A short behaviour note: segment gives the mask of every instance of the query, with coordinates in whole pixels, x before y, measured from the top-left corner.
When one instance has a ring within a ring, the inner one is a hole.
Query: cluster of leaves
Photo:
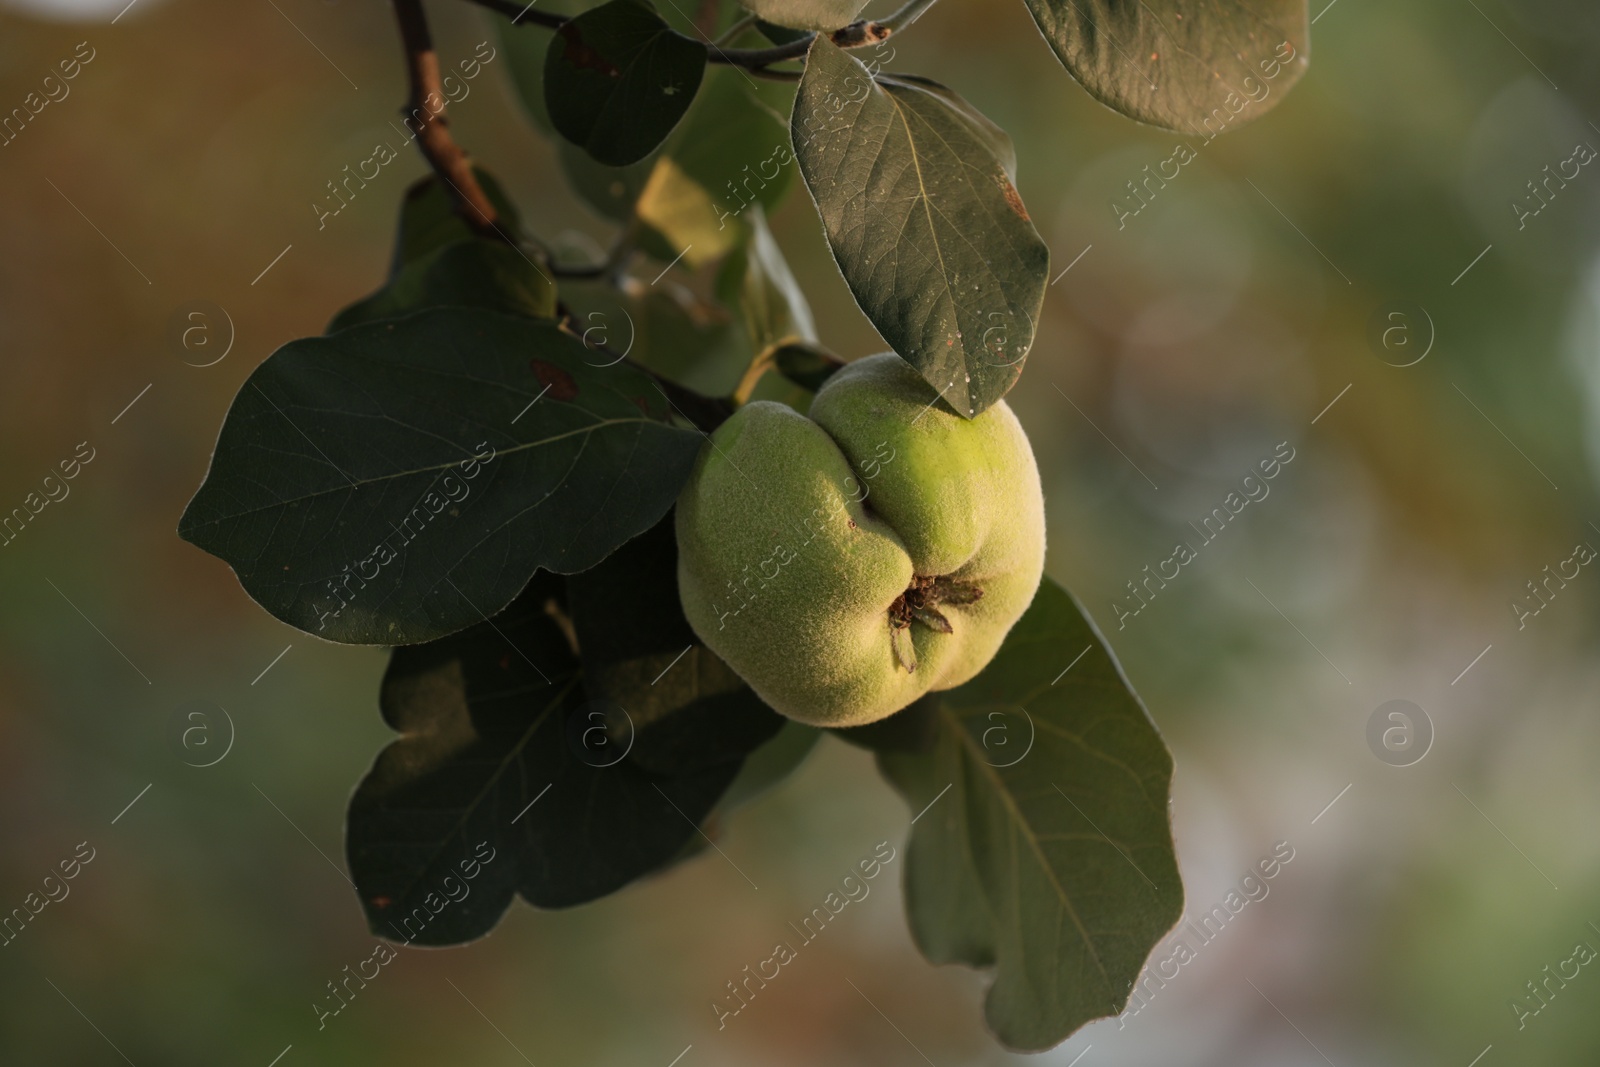
[[[470,228],[446,184],[430,177],[406,192],[388,281],[334,318],[326,334],[289,343],[255,369],[229,411],[208,476],[181,521],[181,536],[230,563],[247,592],[278,619],[330,641],[394,646],[379,703],[397,734],[351,798],[346,856],[373,931],[400,940],[445,946],[486,934],[516,895],[544,908],[581,904],[696,854],[728,810],[790,773],[820,733],[776,716],[694,636],[679,607],[671,507],[712,424],[755,394],[803,406],[842,361],[818,347],[809,309],[765,223],[800,173],[849,289],[888,343],[968,418],[1001,399],[1018,379],[1039,318],[1050,257],[1017,192],[1010,140],[952,90],[922,77],[885,73],[884,40],[928,3],[881,23],[853,23],[860,0],[718,0],[659,12],[643,0],[552,0],[560,26],[498,26],[529,121],[552,138],[571,188],[619,233],[611,254],[580,266],[528,234],[494,177],[476,172],[511,243]],[[1048,580],[994,662],[968,685],[928,697],[881,724],[838,733],[875,751],[882,771],[916,811],[905,890],[914,936],[929,959],[994,969],[986,1017],[1007,1045],[1042,1049],[1124,1004],[1148,950],[1178,917],[1182,895],[1167,816],[1171,758],[1103,642],[1072,598]],[[1285,38],[1304,52],[1305,3],[1199,4],[1026,0],[1059,58],[1098,98],[1138,119],[1198,128],[1216,96]],[[479,878],[469,899],[449,900],[447,879],[472,862]],[[805,63],[798,75],[777,70],[773,50]]]

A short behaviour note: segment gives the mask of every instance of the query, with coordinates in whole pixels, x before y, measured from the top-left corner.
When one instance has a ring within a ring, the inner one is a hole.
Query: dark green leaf
[[[743,5],[762,19],[778,26],[811,30],[836,30],[852,23],[866,4],[866,0],[741,0]]]
[[[712,811],[703,821],[704,835],[689,840],[677,856],[665,866],[671,866],[699,855],[718,836],[726,816],[735,809],[761,796],[793,773],[804,761],[821,737],[822,730],[792,720],[783,720],[782,729],[773,737],[751,753]]]
[[[530,21],[513,26],[510,19],[497,13],[489,13],[507,55],[506,65],[512,80],[512,86],[529,117],[538,128],[548,134],[553,132],[545,99],[544,72],[552,31]],[[708,28],[700,25],[689,13],[701,14],[705,5],[698,1],[682,6],[675,0],[661,11],[669,24],[683,34],[704,39]],[[539,0],[538,9],[548,13],[575,15],[599,6],[598,0]],[[742,11],[734,0],[720,0],[708,31],[713,35],[721,31]]]
[[[845,366],[845,362],[832,353],[812,343],[788,342],[779,346],[773,354],[775,367],[782,376],[813,393],[819,390],[831,375]]]
[[[585,668],[585,686],[590,700],[619,707],[625,719],[622,741],[632,737],[631,760],[650,771],[678,774],[742,758],[776,734],[785,720],[765,706],[736,673],[698,641],[683,613],[678,595],[676,538],[671,514],[650,530],[622,546],[598,566],[568,578],[568,604]]]
[[[565,631],[560,582],[541,572],[505,614],[441,641],[395,649],[380,694],[385,721],[402,736],[383,751],[351,799],[346,846],[348,862],[372,931],[380,936],[427,945],[456,944],[488,933],[517,893],[539,907],[563,907],[597,899],[670,861],[691,839],[740,766],[738,760],[682,775],[654,775],[582,744],[596,706],[584,700],[581,672]]]
[[[1039,28],[1065,67],[1095,98],[1127,116],[1171,129],[1210,137],[1262,115],[1280,100],[1305,71],[1309,44],[1308,4],[1303,0],[1147,0],[1138,4],[1119,0],[1025,0]]]
[[[948,89],[922,78],[872,76],[861,63],[819,35],[811,49],[791,121],[795,151],[838,265],[858,303],[893,349],[920,371],[954,410],[971,418],[1005,395],[1017,379],[1034,337],[1048,274],[1049,255],[1014,187],[1014,157],[1007,136]]]
[[[668,137],[696,96],[706,65],[706,46],[673,30],[649,5],[638,0],[613,0],[566,22],[553,37],[544,70],[545,101],[554,128],[601,163],[619,167],[643,159]]]
[[[624,363],[597,367],[598,355],[551,323],[474,310],[440,309],[286,344],[253,372],[230,408],[207,477],[179,524],[182,537],[231,563],[247,592],[279,619],[324,638],[351,643],[405,644],[436,638],[481,621],[508,604],[538,567],[566,574],[587,569],[665,515],[688,475],[702,436],[670,425],[666,401],[649,378]]]
[[[791,720],[784,720],[783,729],[747,757],[739,773],[727,788],[717,805],[703,821],[704,836],[698,836],[687,841],[683,849],[665,866],[670,867],[699,855],[718,837],[726,817],[732,811],[764,794],[796,770],[814,748],[822,733],[819,729]]]
[[[496,29],[499,41],[506,54],[506,66],[516,95],[532,123],[547,135],[554,132],[546,105],[544,83],[544,72],[552,31],[536,23],[526,22],[513,25],[510,18],[492,11],[489,16]],[[598,5],[596,0],[540,0],[538,7],[541,11],[563,15],[574,15]]]
[[[1049,1049],[1088,1021],[1120,1012],[1148,953],[1182,913],[1183,896],[1169,823],[1171,755],[1098,634],[1069,594],[1048,579],[991,664],[973,682],[932,697],[936,734],[925,751],[880,750],[879,766],[919,816],[906,860],[907,908],[915,939],[930,961],[994,968],[985,1016],[1005,1044],[1023,1050]]]
[[[399,317],[407,313],[433,307],[473,307],[538,318],[554,318],[557,290],[548,275],[523,251],[501,242],[469,238],[434,250],[404,266],[382,289],[340,312],[329,325],[329,333],[365,322]]]
[[[402,201],[396,246],[390,268],[390,277],[398,275],[407,265],[420,261],[436,250],[476,236],[455,211],[455,199],[435,176],[430,175],[414,183],[408,188]],[[509,233],[519,233],[521,225],[519,213],[493,176],[475,166],[474,173],[485,193],[498,211],[502,223]]]

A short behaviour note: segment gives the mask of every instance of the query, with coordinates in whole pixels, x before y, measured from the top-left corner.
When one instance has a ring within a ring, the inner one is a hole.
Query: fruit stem
[[[750,363],[732,395],[732,399],[736,408],[741,407],[748,403],[759,380],[775,366],[775,353],[778,346],[769,346],[757,355]]]

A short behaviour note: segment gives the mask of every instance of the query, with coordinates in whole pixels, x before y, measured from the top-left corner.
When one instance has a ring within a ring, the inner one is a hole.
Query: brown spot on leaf
[[[651,417],[651,411],[647,398],[639,396],[629,398],[645,417]]]
[[[591,69],[610,77],[620,77],[620,72],[618,68],[583,40],[581,29],[572,21],[568,21],[556,32],[565,44],[561,59],[578,69]]]
[[[1029,221],[1030,217],[1021,199],[1014,186],[1004,172],[997,174],[997,181],[1008,206],[1024,221]]]
[[[384,896],[373,897],[371,902],[375,908],[382,909],[388,907],[392,902],[391,898]]]
[[[557,365],[538,359],[532,359],[529,364],[542,385],[546,388],[551,399],[558,401],[570,401],[578,394],[578,388],[571,374]]]

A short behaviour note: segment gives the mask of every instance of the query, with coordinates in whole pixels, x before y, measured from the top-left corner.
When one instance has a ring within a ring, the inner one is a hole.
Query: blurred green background
[[[1588,1064],[1600,1061],[1600,968],[1587,966],[1521,1021],[1510,1002],[1585,943],[1600,949],[1600,662],[1594,654],[1600,575],[1588,565],[1520,623],[1512,604],[1600,529],[1592,476],[1600,450],[1600,171],[1586,167],[1520,228],[1511,202],[1583,142],[1600,146],[1600,10],[1577,0],[1336,2],[1314,24],[1309,74],[1274,111],[1208,145],[1130,122],[1097,105],[1058,67],[1019,3],[945,0],[900,40],[890,69],[940,78],[1011,133],[1019,148],[1019,187],[1055,259],[1040,337],[1012,403],[1034,439],[1051,514],[1050,573],[1076,593],[1110,639],[1177,756],[1173,817],[1192,915],[1205,913],[1281,841],[1294,861],[1137,1015],[1094,1025],[1034,1063],[1131,1065]],[[517,904],[493,936],[463,949],[405,952],[320,1032],[312,1003],[373,948],[341,865],[347,795],[389,736],[374,706],[383,653],[328,645],[278,624],[247,599],[226,567],[174,535],[232,395],[257,362],[381,281],[399,195],[424,165],[400,159],[320,232],[311,206],[342,167],[367,157],[405,96],[396,32],[381,0],[139,0],[114,23],[126,0],[0,0],[0,110],[10,111],[85,40],[94,59],[0,154],[0,512],[17,506],[86,441],[95,458],[0,554],[0,911],[18,907],[84,841],[95,857],[0,953],[0,1064],[218,1065],[317,1064],[593,1064],[700,1066],[1011,1063],[982,1030],[982,976],[920,961],[899,906],[899,866],[720,1033],[710,1003],[881,840],[901,847],[909,816],[860,751],[827,739],[797,775],[722,826],[718,844],[758,888],[713,854],[585,908],[544,914]],[[450,110],[458,138],[505,183],[533,230],[554,240],[608,242],[611,231],[562,185],[552,145],[522,120],[500,61]],[[880,345],[839,279],[803,191],[773,219],[830,348],[856,358]],[[1283,441],[1296,457],[1201,556],[1121,629],[1112,602]],[[187,366],[167,337],[172,315],[194,298],[225,308],[237,340],[217,365]],[[1392,698],[1422,707],[1434,737],[1419,763],[1392,767],[1368,747],[1368,717]],[[190,700],[226,708],[236,743],[214,767],[185,766],[177,716]],[[1186,139],[1199,156],[1120,229],[1110,201]],[[447,64],[493,34],[470,4],[432,0],[435,33]],[[1369,322],[1407,301],[1407,315],[1418,364],[1369,341]]]

